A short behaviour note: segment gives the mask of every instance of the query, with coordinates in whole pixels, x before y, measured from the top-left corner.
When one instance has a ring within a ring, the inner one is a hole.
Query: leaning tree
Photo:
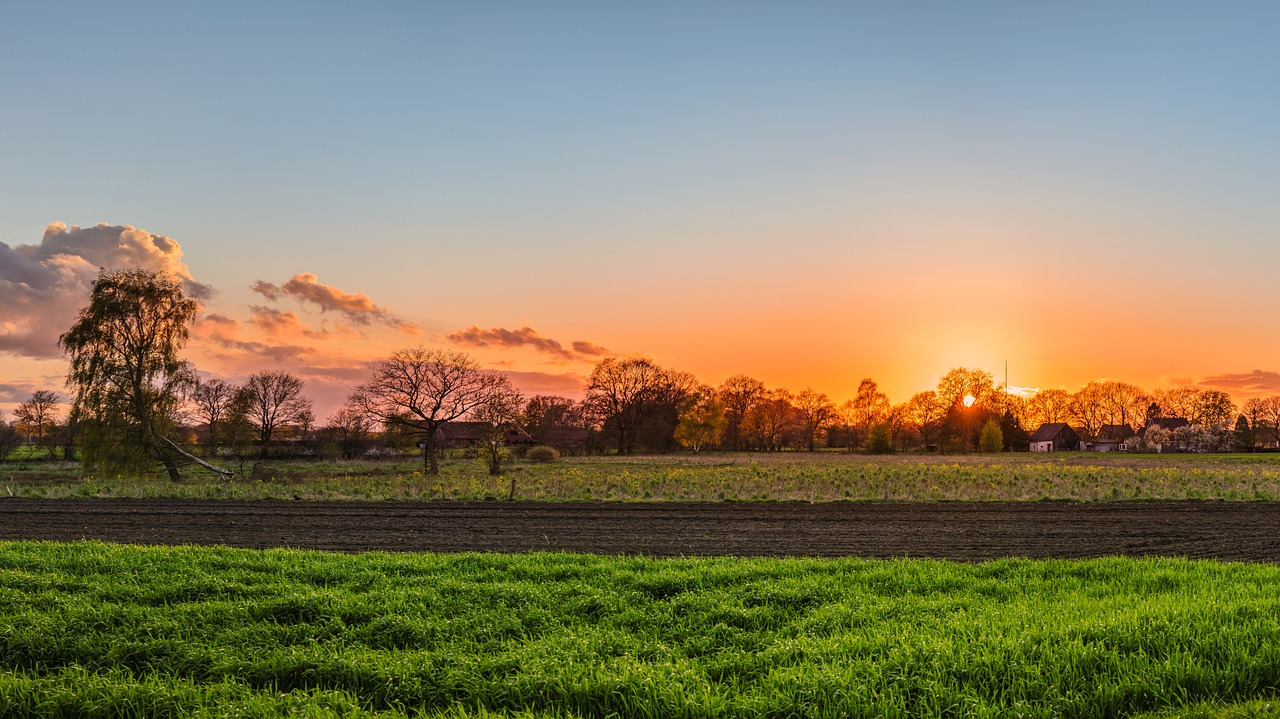
[[[349,399],[349,405],[372,420],[387,426],[399,426],[421,434],[424,451],[424,470],[431,475],[439,474],[436,448],[440,429],[445,423],[465,417],[511,387],[505,375],[482,369],[476,361],[465,353],[416,347],[397,351],[389,358],[374,364],[372,377],[357,387]]]
[[[179,280],[170,274],[138,268],[112,271],[101,270],[91,289],[89,304],[81,310],[75,323],[58,341],[71,360],[66,383],[73,393],[72,418],[80,423],[84,470],[101,474],[148,471],[162,465],[171,480],[179,479],[178,467],[189,460],[225,475],[231,474],[187,453],[171,437],[175,432],[183,392],[195,384],[194,370],[177,355],[188,339],[188,326],[198,310],[197,302],[183,294]]]

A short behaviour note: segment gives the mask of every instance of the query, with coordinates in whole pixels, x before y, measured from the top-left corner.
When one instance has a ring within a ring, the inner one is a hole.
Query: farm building
[[[1137,434],[1132,427],[1126,424],[1109,424],[1101,426],[1095,441],[1087,445],[1090,450],[1097,452],[1128,451],[1128,440]]]
[[[1029,437],[1030,451],[1035,452],[1046,452],[1070,450],[1078,449],[1080,444],[1080,436],[1065,423],[1044,423]]]
[[[472,447],[483,444],[490,427],[489,423],[466,421],[456,421],[443,424],[440,428],[438,436],[438,442],[440,446],[453,448]],[[509,446],[523,444],[533,444],[532,438],[522,428],[514,427],[507,430],[504,434],[504,444]]]

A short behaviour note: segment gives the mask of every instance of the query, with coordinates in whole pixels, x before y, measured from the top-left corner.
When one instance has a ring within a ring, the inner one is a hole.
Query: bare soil
[[[300,502],[107,499],[14,499],[0,500],[0,540],[97,540],[122,543],[221,545],[252,548],[291,547],[348,552],[372,551],[503,552],[557,551],[660,556],[842,556],[938,558],[975,562],[1001,557],[1082,558],[1114,555],[1190,557],[1280,563],[1280,503],[1164,502],[1068,503],[762,503]]]

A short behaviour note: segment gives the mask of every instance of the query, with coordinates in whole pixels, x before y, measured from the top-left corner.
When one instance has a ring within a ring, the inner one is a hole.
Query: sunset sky
[[[204,306],[188,355],[202,371],[237,381],[256,369],[290,369],[306,379],[322,419],[363,374],[367,361],[414,344],[464,349],[532,391],[574,395],[601,356],[640,353],[713,384],[740,372],[796,391],[810,386],[843,402],[870,376],[897,402],[933,385],[952,366],[983,367],[1021,387],[1076,387],[1095,378],[1121,379],[1152,389],[1183,383],[1225,388],[1241,397],[1280,389],[1280,43],[1280,6],[1272,2],[545,2],[532,3],[22,3],[5,7],[0,43],[0,410],[61,382],[65,367],[53,343],[83,302],[97,267],[137,263],[181,272]]]

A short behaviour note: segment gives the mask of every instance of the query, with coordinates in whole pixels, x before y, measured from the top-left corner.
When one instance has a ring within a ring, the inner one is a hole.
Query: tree
[[[198,381],[190,396],[194,417],[207,426],[207,445],[204,453],[207,457],[216,448],[219,438],[220,425],[235,397],[237,390],[234,386],[220,379],[211,379],[206,381]]]
[[[806,388],[796,395],[794,404],[802,423],[801,430],[805,444],[809,452],[815,452],[817,435],[836,415],[836,407],[826,394],[819,393],[810,388]]]
[[[928,448],[941,429],[947,414],[947,408],[934,390],[930,390],[913,395],[906,405],[906,420],[921,436],[922,443]]]
[[[884,421],[891,406],[889,398],[883,393],[879,391],[877,383],[866,377],[860,383],[855,396],[851,402],[851,422],[858,431],[862,439],[867,438],[871,427]]]
[[[19,404],[14,413],[19,426],[27,437],[28,442],[36,446],[44,447],[51,458],[56,456],[54,444],[50,440],[54,439],[52,431],[57,422],[57,409],[61,399],[56,393],[48,390],[37,390],[31,395],[30,399]]]
[[[470,419],[484,424],[485,428],[483,440],[486,451],[486,462],[490,476],[497,476],[501,474],[503,461],[507,452],[505,445],[505,439],[507,432],[518,425],[522,418],[522,412],[525,402],[523,395],[513,387],[505,376],[498,376],[501,381],[492,391],[486,399],[471,412]],[[508,499],[514,499],[515,485],[515,475],[512,474]]]
[[[326,441],[331,442],[335,445],[336,453],[347,459],[358,457],[373,426],[367,416],[349,405],[340,409],[331,415],[323,431]]]
[[[765,396],[751,407],[744,418],[742,432],[754,442],[756,448],[766,452],[779,451],[790,443],[793,431],[799,423],[798,414],[793,404],[791,393],[784,389],[768,391]]]
[[[507,386],[507,378],[494,372],[483,370],[473,358],[461,352],[417,347],[397,351],[389,358],[375,364],[371,378],[358,386],[350,397],[349,403],[371,420],[392,427],[399,427],[420,433],[424,447],[424,470],[431,475],[439,475],[437,444],[439,430],[444,423],[460,419],[488,401],[492,395]]]
[[[1138,387],[1124,382],[1114,381],[1103,381],[1099,385],[1101,407],[1105,423],[1134,427],[1140,425],[1151,402],[1151,397]]]
[[[1240,414],[1237,419],[1234,431],[1237,449],[1250,452],[1254,451],[1255,443],[1255,431],[1244,414]]]
[[[680,418],[673,437],[683,446],[690,448],[696,454],[705,446],[715,443],[725,430],[726,423],[724,406],[717,398],[717,392],[708,386],[702,385],[686,398],[681,407]]]
[[[1071,419],[1071,409],[1072,403],[1071,394],[1065,390],[1057,388],[1049,388],[1040,390],[1028,400],[1028,412],[1029,418],[1028,427],[1037,427],[1041,424],[1048,423],[1068,423]]]
[[[1004,440],[1002,431],[999,423],[994,419],[989,419],[982,428],[978,444],[980,453],[996,453],[1002,451],[1004,444]]]
[[[600,423],[607,435],[612,435],[619,454],[630,454],[635,451],[642,434],[647,436],[651,447],[661,450],[670,448],[657,445],[674,443],[674,431],[678,421],[679,406],[696,386],[696,379],[687,373],[668,370],[645,358],[606,358],[593,369],[586,393],[585,404]]]
[[[260,457],[265,459],[268,455],[269,444],[281,428],[314,421],[311,401],[302,394],[304,381],[289,373],[282,371],[265,371],[252,374],[237,392],[238,398],[243,405],[245,416],[254,427],[260,444]]]
[[[149,469],[159,463],[172,481],[179,478],[178,467],[186,459],[225,475],[230,473],[199,459],[179,447],[172,439],[182,394],[194,384],[194,374],[189,364],[177,355],[188,339],[188,326],[197,312],[197,303],[184,295],[177,277],[140,268],[108,272],[102,269],[91,287],[89,304],[79,312],[76,322],[58,341],[71,360],[67,383],[74,393],[71,415],[82,430],[83,462],[86,472],[108,474]]]
[[[876,455],[893,453],[893,446],[890,428],[885,424],[875,424],[869,431],[867,435],[866,448],[867,453]]]
[[[1072,421],[1082,429],[1089,440],[1095,439],[1101,426],[1106,421],[1104,402],[1105,389],[1102,381],[1091,381],[1072,395]]]
[[[585,411],[582,404],[566,397],[551,395],[535,395],[529,399],[524,409],[524,427],[537,443],[564,450],[566,444],[572,444],[585,436],[586,422]]]
[[[1184,418],[1190,421],[1195,415],[1200,389],[1188,387],[1180,387],[1173,389],[1158,391],[1153,395],[1153,401],[1158,407],[1161,417],[1172,418]]]
[[[22,436],[12,424],[3,421],[3,413],[0,411],[0,461],[5,460],[11,452],[18,447],[22,440]]]
[[[1191,419],[1192,423],[1211,428],[1220,429],[1226,426],[1236,414],[1236,407],[1229,394],[1221,390],[1210,389],[1202,391],[1197,395]]]
[[[1260,417],[1261,421],[1268,427],[1276,444],[1280,446],[1280,396],[1273,396],[1264,397]]]
[[[1248,447],[1251,449],[1257,445],[1259,440],[1259,435],[1264,424],[1266,415],[1266,403],[1264,399],[1259,397],[1253,397],[1246,400],[1240,409],[1249,427]]]
[[[749,409],[762,398],[765,392],[765,386],[759,380],[740,374],[727,378],[716,390],[719,401],[725,407],[725,429],[721,446],[736,451],[742,449],[741,425]]]

